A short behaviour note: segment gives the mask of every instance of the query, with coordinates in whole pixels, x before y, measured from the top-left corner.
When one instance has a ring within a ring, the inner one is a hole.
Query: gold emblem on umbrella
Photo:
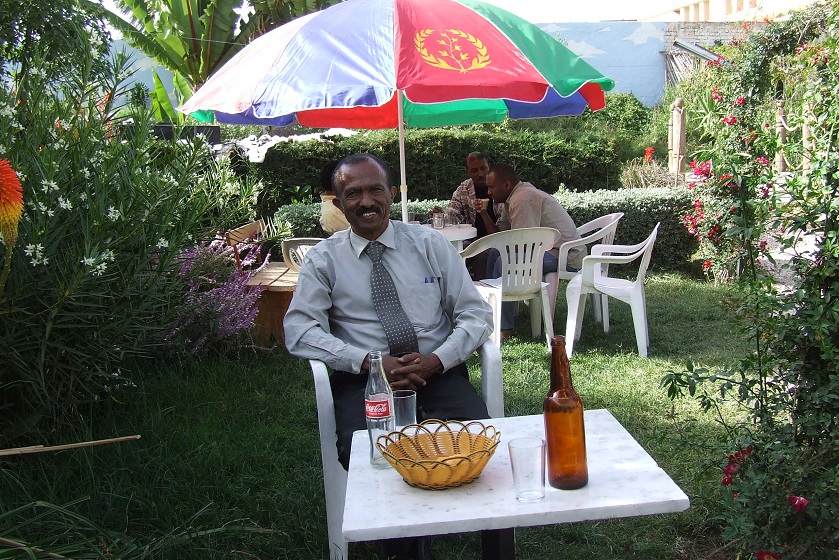
[[[421,56],[429,65],[438,68],[458,71],[462,73],[486,67],[491,63],[486,47],[481,40],[466,32],[454,29],[450,29],[437,33],[438,38],[436,42],[440,47],[436,54],[431,54],[426,47],[425,43],[428,38],[435,34],[435,29],[425,29],[416,34],[414,41],[417,49]]]

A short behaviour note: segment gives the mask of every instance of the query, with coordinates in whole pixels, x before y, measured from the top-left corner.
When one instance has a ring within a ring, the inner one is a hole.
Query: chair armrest
[[[496,418],[500,417],[504,417],[504,406],[502,364],[500,349],[493,341],[487,339],[478,349],[481,365],[482,376],[481,378],[483,398],[487,406],[490,417]]]
[[[601,264],[627,264],[632,262],[643,256],[645,247],[645,242],[633,246],[617,245],[595,245],[592,249],[592,254],[583,258],[582,277],[582,281],[584,285],[592,285],[594,280],[595,270],[599,270]],[[605,255],[602,253],[611,253]]]

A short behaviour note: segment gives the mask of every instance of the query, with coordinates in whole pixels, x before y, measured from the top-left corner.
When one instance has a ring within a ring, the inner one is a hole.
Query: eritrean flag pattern
[[[287,125],[294,122],[311,127],[340,127],[370,129],[396,128],[400,125],[398,105],[401,101],[404,125],[426,127],[579,114],[589,107],[595,111],[605,106],[605,93],[615,85],[554,38],[529,22],[498,8],[475,0],[346,0],[321,11],[302,16],[255,39],[207,81],[180,109],[183,113],[212,109],[221,123]]]

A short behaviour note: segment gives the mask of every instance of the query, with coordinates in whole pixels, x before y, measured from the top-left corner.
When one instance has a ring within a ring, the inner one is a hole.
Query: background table
[[[258,286],[261,290],[257,301],[256,332],[256,340],[262,344],[266,344],[273,335],[278,344],[284,344],[283,320],[297,286],[298,272],[291,270],[283,263],[269,263],[245,283],[249,286]]]
[[[477,230],[475,227],[467,225],[456,225],[434,230],[443,235],[454,245],[458,252],[463,251],[463,241],[477,237]],[[425,227],[432,227],[428,224],[425,224]]]
[[[515,499],[507,443],[510,439],[529,436],[544,437],[543,417],[539,415],[491,419],[487,422],[501,431],[501,442],[479,478],[471,484],[440,491],[424,490],[408,486],[395,469],[375,469],[369,465],[369,445],[366,430],[354,433],[343,523],[343,534],[348,541],[368,541],[388,538],[503,529],[601,519],[679,512],[689,508],[689,498],[606,409],[585,411],[589,483],[581,489],[566,492],[547,486],[545,499],[541,502],[524,504]],[[512,535],[510,531],[490,545],[484,539],[484,558],[515,558]]]

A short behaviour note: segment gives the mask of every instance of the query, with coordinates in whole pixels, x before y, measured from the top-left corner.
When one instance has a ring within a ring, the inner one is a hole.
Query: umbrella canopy
[[[605,92],[615,84],[541,29],[508,12],[475,0],[347,0],[321,11],[302,16],[255,39],[212,76],[179,110],[189,113],[199,110],[213,110],[220,123],[285,126],[294,122],[311,127],[339,127],[368,129],[399,128],[403,216],[407,217],[407,191],[405,174],[403,125],[426,127],[579,114],[589,107],[594,111],[605,106]]]

